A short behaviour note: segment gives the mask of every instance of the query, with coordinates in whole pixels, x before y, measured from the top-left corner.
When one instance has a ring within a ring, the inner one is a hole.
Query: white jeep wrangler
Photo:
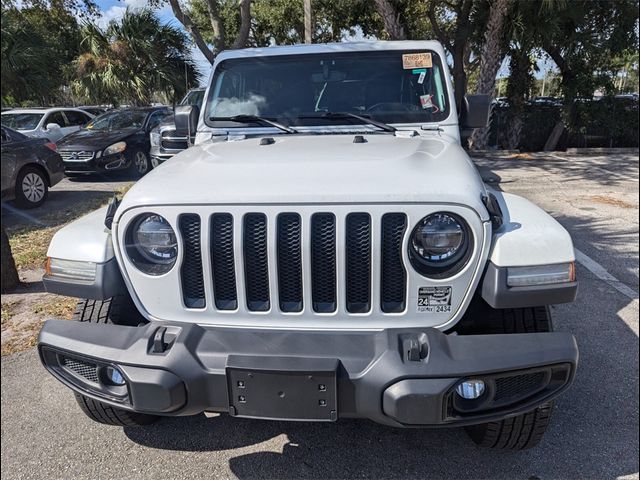
[[[217,57],[203,107],[178,107],[175,128],[195,144],[146,176],[121,199],[61,229],[51,242],[45,284],[48,291],[81,298],[75,322],[48,320],[42,329],[38,349],[45,368],[74,391],[80,407],[92,420],[113,425],[145,425],[161,417],[217,412],[259,419],[325,421],[355,416],[398,427],[464,426],[476,444],[521,450],[538,444],[549,422],[554,399],[571,385],[579,354],[572,334],[553,332],[548,305],[574,301],[577,288],[571,237],[552,217],[525,199],[487,188],[460,143],[461,130],[487,125],[488,98],[470,97],[457,109],[442,46],[435,42],[409,41],[275,47],[224,52]]]

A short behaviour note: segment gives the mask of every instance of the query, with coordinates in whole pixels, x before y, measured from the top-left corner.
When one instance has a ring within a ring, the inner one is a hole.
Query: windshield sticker
[[[433,95],[429,94],[425,94],[427,95],[422,95],[419,97],[420,101],[420,103],[423,109],[434,109],[433,113],[439,112],[439,108],[433,102]]]
[[[432,68],[432,58],[431,53],[416,53],[414,54],[403,54],[402,57],[403,65],[403,69]]]
[[[417,82],[419,84],[423,84],[424,81],[426,76],[426,72],[424,70],[419,76]]]
[[[419,287],[418,292],[418,296],[417,311],[420,313],[447,313],[451,312],[451,307],[452,287],[448,286],[433,286],[431,287]]]

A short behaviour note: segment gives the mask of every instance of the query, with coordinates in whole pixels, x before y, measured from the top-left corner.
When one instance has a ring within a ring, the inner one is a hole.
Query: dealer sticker
[[[411,69],[428,68],[432,68],[432,58],[431,53],[427,52],[423,53],[402,54],[403,69]]]
[[[428,287],[419,287],[418,292],[418,296],[417,311],[421,313],[446,313],[451,312],[451,301],[452,287],[448,286],[430,286]]]

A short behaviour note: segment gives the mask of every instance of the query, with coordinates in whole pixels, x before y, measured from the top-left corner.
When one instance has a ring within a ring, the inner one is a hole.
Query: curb
[[[639,147],[621,148],[614,148],[596,147],[594,148],[569,148],[563,153],[572,154],[592,154],[596,153],[611,154],[639,153]]]

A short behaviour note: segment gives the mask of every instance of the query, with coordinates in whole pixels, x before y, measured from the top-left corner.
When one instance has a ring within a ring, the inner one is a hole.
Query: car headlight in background
[[[168,272],[176,262],[178,247],[176,235],[172,227],[164,217],[151,213],[139,216],[129,226],[126,236],[126,249],[129,257],[136,267],[145,273],[152,275],[160,275]]]
[[[124,152],[127,146],[126,142],[123,141],[112,144],[104,150],[104,155],[106,156]]]
[[[156,147],[160,145],[160,134],[158,131],[154,130],[150,132],[150,143],[152,146],[156,146]]]
[[[414,268],[422,275],[436,278],[440,278],[453,275],[462,269],[469,258],[472,248],[472,237],[469,228],[464,220],[453,213],[437,212],[425,217],[417,224],[412,232],[409,244],[409,257]]]

